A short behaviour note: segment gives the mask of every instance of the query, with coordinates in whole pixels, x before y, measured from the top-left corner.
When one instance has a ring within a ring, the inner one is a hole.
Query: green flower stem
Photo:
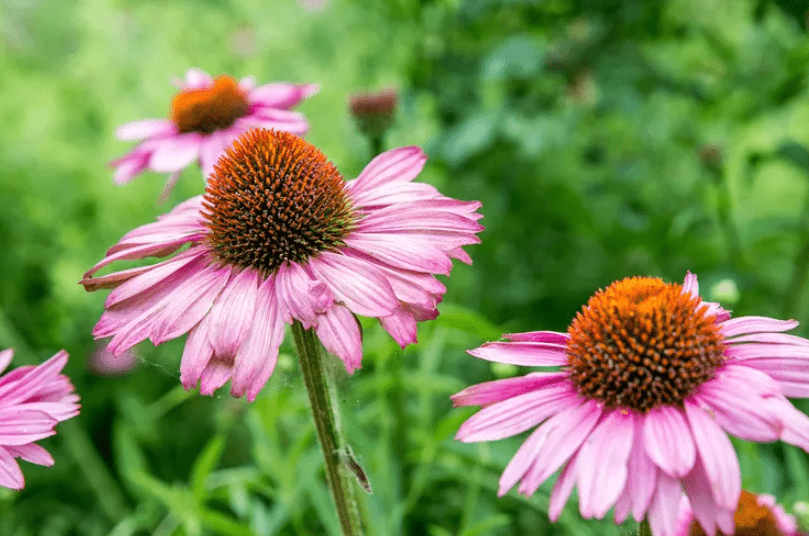
[[[379,155],[383,152],[383,135],[379,134],[381,135],[370,136],[371,149],[372,153],[372,158],[373,158]]]
[[[292,326],[292,330],[299,357],[300,366],[309,397],[317,433],[323,452],[327,478],[344,536],[359,536],[363,534],[358,502],[357,484],[341,460],[340,453],[345,452],[345,446],[339,430],[338,421],[339,416],[335,411],[327,375],[324,370],[319,343],[313,331],[305,329],[297,320]]]
[[[652,536],[652,532],[649,523],[647,519],[644,519],[639,525],[638,532],[638,536]]]

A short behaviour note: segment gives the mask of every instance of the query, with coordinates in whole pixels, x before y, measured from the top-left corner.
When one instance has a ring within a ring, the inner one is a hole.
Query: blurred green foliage
[[[476,263],[455,268],[440,319],[419,327],[420,345],[401,351],[378,327],[366,322],[364,368],[349,379],[336,362],[345,430],[374,488],[367,507],[374,535],[626,534],[608,522],[582,521],[571,503],[556,526],[547,520],[548,482],[533,498],[496,497],[497,479],[523,438],[484,444],[459,444],[452,437],[471,410],[452,410],[447,396],[471,384],[523,372],[476,361],[463,351],[510,330],[562,329],[595,289],[628,275],[656,275],[678,282],[688,269],[699,275],[703,294],[740,313],[809,319],[806,279],[809,266],[809,46],[805,25],[809,1],[627,0],[400,0],[373,5],[352,0],[308,1],[4,0],[0,5],[0,163],[0,347],[17,347],[17,364],[39,362],[64,346],[73,356],[67,370],[83,398],[83,413],[44,443],[57,461],[52,469],[25,465],[27,487],[20,493],[0,491],[0,534],[18,536],[339,534],[292,347],[285,345],[278,368],[256,403],[182,392],[177,371],[183,341],[138,346],[140,365],[128,375],[106,379],[92,375],[84,363],[96,347],[89,334],[102,309],[103,293],[87,295],[76,282],[122,234],[203,189],[197,168],[187,170],[165,207],[155,206],[164,178],[151,173],[122,188],[113,186],[107,162],[128,149],[112,135],[122,122],[166,115],[173,90],[167,82],[190,67],[271,81],[318,82],[322,91],[300,107],[313,124],[309,137],[350,177],[370,159],[370,146],[348,117],[348,94],[393,85],[401,91],[398,117],[385,145],[423,145],[431,158],[421,178],[453,197],[483,201],[483,244],[467,248]],[[790,446],[737,443],[746,488],[775,494],[784,505],[809,498],[808,456]]]

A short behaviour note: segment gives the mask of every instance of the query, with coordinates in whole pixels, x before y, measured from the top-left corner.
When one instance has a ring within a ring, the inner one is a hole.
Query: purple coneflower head
[[[68,361],[68,354],[63,350],[39,366],[21,366],[0,377],[0,486],[18,490],[24,487],[24,478],[16,458],[40,465],[51,466],[55,462],[49,453],[35,442],[55,434],[55,425],[79,414],[79,398],[68,378],[60,373]],[[7,368],[13,358],[13,349],[0,351],[0,373]]]
[[[783,508],[777,504],[773,496],[765,494],[757,495],[742,489],[734,519],[734,531],[727,533],[728,536],[800,536],[795,517],[787,514]],[[705,532],[695,519],[689,501],[683,498],[681,505],[675,536],[706,536]]]
[[[463,423],[456,437],[466,442],[502,439],[539,426],[520,447],[500,478],[500,496],[519,483],[519,492],[531,496],[548,477],[561,468],[550,498],[550,518],[556,521],[574,486],[578,487],[580,513],[586,518],[603,517],[614,505],[616,522],[622,523],[630,512],[639,521],[648,518],[655,536],[672,536],[683,490],[701,527],[711,536],[719,529],[730,534],[741,489],[739,462],[727,434],[755,442],[785,441],[809,451],[809,419],[784,397],[809,397],[809,340],[783,333],[799,323],[754,316],[734,318],[717,304],[700,300],[696,276],[688,274],[683,285],[665,283],[657,278],[627,278],[597,292],[570,325],[567,334],[543,331],[505,335],[506,342],[488,343],[468,353],[481,359],[523,366],[554,367],[555,371],[532,372],[522,377],[494,381],[473,386],[453,396],[455,406],[480,405],[484,408]]]
[[[290,109],[319,90],[317,84],[299,85],[284,83],[272,83],[256,87],[252,77],[238,81],[225,74],[214,79],[199,69],[190,69],[186,74],[185,81],[177,81],[180,91],[172,100],[170,118],[141,120],[123,125],[117,129],[118,139],[129,141],[143,140],[128,153],[110,164],[115,167],[114,182],[124,184],[145,170],[171,173],[161,197],[166,197],[174,186],[181,170],[198,161],[206,177],[213,171],[213,167],[220,155],[240,134],[254,127],[272,128],[302,135],[308,130],[308,124],[303,115]]]
[[[188,332],[180,367],[182,384],[189,389],[199,384],[202,394],[211,394],[230,379],[232,395],[254,399],[273,371],[286,325],[298,320],[306,329],[313,328],[327,350],[341,358],[350,373],[360,367],[362,352],[360,330],[355,314],[379,319],[382,326],[402,347],[416,341],[416,322],[436,318],[437,306],[446,290],[433,274],[449,275],[453,259],[472,262],[461,247],[479,242],[479,202],[464,202],[445,197],[430,185],[413,182],[427,159],[418,147],[397,148],[377,156],[355,180],[346,181],[318,149],[291,133],[257,129],[243,134],[217,163],[204,195],[188,200],[154,222],[131,231],[107,252],[107,256],[87,273],[82,283],[86,289],[112,288],[93,334],[98,338],[113,337],[107,349],[117,355],[148,337],[155,345]],[[159,263],[92,278],[97,270],[117,260],[169,256],[184,246],[191,247]]]

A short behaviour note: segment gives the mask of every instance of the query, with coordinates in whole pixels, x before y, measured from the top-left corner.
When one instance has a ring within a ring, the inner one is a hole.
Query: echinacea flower
[[[772,495],[764,494],[757,495],[742,489],[737,509],[734,515],[734,532],[729,532],[724,536],[799,536],[795,517],[789,514],[777,503]],[[695,519],[689,502],[683,498],[681,505],[675,536],[706,536],[705,532]]]
[[[166,197],[174,186],[181,171],[193,162],[199,162],[206,177],[213,171],[213,167],[222,152],[242,133],[254,127],[283,130],[302,135],[308,130],[308,124],[303,115],[290,109],[319,90],[316,84],[300,85],[285,83],[271,83],[256,87],[253,77],[238,81],[225,74],[214,79],[200,69],[189,69],[184,80],[175,81],[181,91],[172,99],[170,119],[146,119],[125,124],[118,128],[116,133],[119,139],[127,141],[143,140],[128,153],[110,164],[115,167],[114,182],[124,184],[145,170],[171,173],[161,197]]]
[[[349,109],[359,128],[365,135],[376,137],[383,135],[394,122],[396,105],[398,98],[398,94],[395,88],[389,88],[378,92],[361,93],[350,96],[349,101]]]
[[[562,469],[551,494],[549,514],[556,521],[573,488],[578,485],[580,512],[584,518],[603,517],[614,505],[616,522],[622,523],[630,512],[639,521],[647,518],[655,536],[672,536],[683,489],[699,524],[711,536],[719,529],[730,534],[741,489],[739,462],[727,434],[755,442],[785,441],[809,451],[809,419],[784,397],[809,397],[809,340],[783,333],[796,327],[799,323],[754,316],[734,318],[717,304],[700,300],[696,275],[688,273],[683,284],[667,284],[656,278],[627,278],[595,293],[565,333],[542,331],[505,335],[506,342],[491,342],[468,352],[477,358],[520,366],[559,367],[554,371],[532,372],[523,377],[493,381],[473,386],[453,396],[455,406],[478,405],[485,407],[462,424],[456,437],[465,442],[494,440],[512,436],[539,425],[516,453],[499,480],[499,496],[519,482],[519,492],[530,496],[555,470]]]
[[[79,413],[79,398],[68,378],[60,373],[68,361],[68,354],[63,350],[39,366],[21,366],[0,377],[0,486],[17,490],[24,488],[24,478],[16,458],[40,465],[51,466],[55,462],[49,453],[35,442],[55,434],[54,428],[57,423],[75,416]],[[11,348],[0,352],[0,373],[10,365],[14,352]]]
[[[327,350],[341,358],[350,373],[360,367],[362,352],[359,326],[354,314],[377,318],[401,347],[416,341],[416,322],[437,317],[437,307],[446,289],[432,274],[450,274],[453,259],[472,262],[460,246],[479,242],[479,202],[464,202],[445,197],[430,185],[413,182],[427,159],[418,147],[400,148],[383,153],[370,162],[357,178],[348,182],[317,148],[291,133],[256,129],[241,136],[218,162],[204,194],[184,202],[155,222],[128,232],[82,280],[85,289],[114,288],[106,299],[106,309],[94,330],[96,338],[113,337],[107,349],[116,355],[148,337],[155,345],[189,332],[180,366],[181,380],[187,390],[199,384],[202,394],[211,394],[230,379],[232,395],[254,398],[271,375],[284,334],[284,324],[298,321],[307,329],[313,328]],[[189,248],[160,263],[92,278],[98,269],[118,260],[170,255],[187,244]]]

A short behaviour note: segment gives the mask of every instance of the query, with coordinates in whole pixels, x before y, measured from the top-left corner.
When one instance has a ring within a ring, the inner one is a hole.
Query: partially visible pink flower
[[[479,242],[479,202],[463,202],[443,196],[431,185],[413,182],[424,166],[426,155],[416,146],[387,151],[371,161],[356,179],[347,181],[316,147],[287,132],[252,130],[242,136],[217,163],[204,195],[190,199],[152,223],[128,232],[81,281],[87,290],[112,287],[102,316],[93,331],[97,338],[112,337],[108,350],[117,355],[148,337],[155,345],[188,333],[180,367],[182,383],[187,390],[199,384],[202,394],[211,394],[230,379],[232,395],[254,399],[273,371],[286,325],[297,321],[315,332],[327,350],[342,359],[349,373],[361,366],[362,346],[357,315],[376,318],[401,347],[416,341],[416,322],[436,318],[445,287],[433,274],[449,275],[453,258],[472,263],[462,246]],[[168,256],[187,245],[185,250],[160,263],[92,278],[96,271],[117,260]]]
[[[757,495],[742,489],[737,509],[734,515],[734,532],[728,532],[728,536],[800,536],[795,517],[789,514],[777,503],[772,495],[765,494]],[[674,536],[707,536],[695,518],[689,501],[683,498]]]
[[[189,69],[184,81],[175,80],[180,91],[172,100],[170,119],[146,119],[122,125],[116,132],[119,139],[129,141],[143,140],[127,154],[111,163],[115,168],[114,181],[123,185],[145,170],[170,173],[162,198],[166,197],[174,186],[181,170],[198,161],[206,178],[213,170],[213,166],[224,150],[242,133],[251,128],[260,127],[287,131],[300,135],[306,134],[309,125],[303,115],[290,109],[319,90],[317,84],[299,85],[284,83],[272,83],[256,87],[254,78],[245,78],[238,82],[226,74],[214,79],[200,69]]]
[[[0,377],[0,486],[18,490],[24,487],[24,478],[16,458],[40,465],[51,466],[55,462],[49,453],[34,442],[55,434],[54,428],[57,423],[75,416],[79,413],[79,398],[68,378],[60,373],[68,361],[68,355],[63,349],[47,361],[37,366],[21,366]],[[13,350],[8,349],[0,352],[0,372],[4,371],[13,358]]]
[[[809,451],[809,418],[794,407],[785,397],[809,397],[809,340],[784,333],[799,323],[754,316],[734,318],[717,304],[700,300],[696,276],[688,274],[683,285],[667,284],[656,278],[628,278],[597,292],[570,325],[567,333],[535,332],[505,335],[506,342],[491,342],[468,352],[477,358],[515,365],[557,369],[472,386],[452,397],[456,406],[478,405],[484,407],[461,426],[456,437],[464,442],[497,440],[537,427],[516,453],[500,478],[500,496],[519,483],[519,492],[531,496],[552,473],[562,469],[550,497],[549,516],[556,521],[574,486],[578,486],[580,512],[584,518],[601,518],[614,506],[616,522],[622,523],[630,512],[639,522],[647,517],[655,536],[673,536],[683,490],[698,523],[711,536],[719,529],[730,535],[741,490],[740,465],[727,434],[755,442],[785,441]]]

